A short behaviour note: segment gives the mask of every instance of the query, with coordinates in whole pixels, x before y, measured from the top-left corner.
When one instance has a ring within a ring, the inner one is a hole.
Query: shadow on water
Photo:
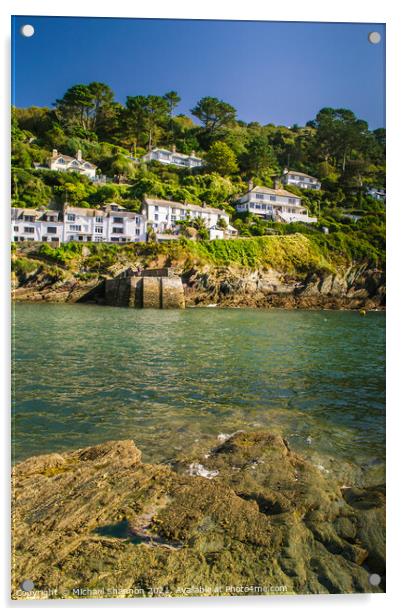
[[[97,535],[119,539],[125,539],[136,545],[143,544],[158,545],[175,549],[182,547],[182,544],[178,542],[170,542],[160,536],[147,534],[145,531],[137,531],[131,527],[127,518],[121,521],[113,524],[97,527],[94,531]]]
[[[139,535],[132,531],[129,524],[128,520],[125,519],[117,523],[98,527],[93,531],[98,535],[120,539],[126,539],[135,544],[150,543],[154,540],[150,537]]]

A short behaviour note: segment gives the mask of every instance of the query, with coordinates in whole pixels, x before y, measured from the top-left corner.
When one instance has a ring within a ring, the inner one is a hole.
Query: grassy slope
[[[55,248],[47,244],[18,245],[14,247],[13,262],[13,269],[17,277],[28,276],[38,269],[59,279],[74,276],[81,279],[86,279],[101,275],[113,275],[114,271],[130,266],[157,267],[165,265],[177,266],[184,271],[203,266],[245,268],[253,270],[258,269],[273,269],[294,275],[315,272],[342,270],[354,261],[358,263],[371,263],[364,258],[353,260],[342,245],[337,249],[324,243],[317,243],[314,238],[297,233],[292,235],[268,236],[233,240],[193,241],[184,239],[160,244],[152,243],[136,243],[121,245],[89,243],[84,245],[76,242],[71,242]]]

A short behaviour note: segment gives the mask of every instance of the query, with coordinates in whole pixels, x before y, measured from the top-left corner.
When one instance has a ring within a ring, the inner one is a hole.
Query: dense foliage
[[[173,90],[163,95],[128,95],[125,105],[116,102],[112,91],[105,83],[75,84],[50,108],[12,109],[12,205],[35,208],[66,202],[84,207],[115,201],[134,211],[139,211],[144,195],[210,205],[224,209],[232,215],[233,223],[243,236],[301,233],[307,235],[318,245],[336,247],[351,257],[365,256],[376,262],[383,259],[385,244],[385,207],[367,194],[367,187],[385,188],[385,129],[369,130],[367,123],[346,109],[323,108],[305,127],[241,122],[233,105],[212,97],[203,97],[191,110],[191,115],[174,114],[181,97]],[[237,214],[233,205],[235,198],[247,190],[249,180],[261,185],[273,186],[273,178],[280,176],[284,167],[315,175],[322,183],[321,191],[287,188],[301,196],[310,213],[320,218],[317,225],[279,225],[251,215]],[[83,157],[97,165],[99,173],[111,179],[105,184],[95,184],[83,176],[35,168],[34,163],[45,164],[53,148],[72,156],[81,148]],[[190,170],[154,163],[143,164],[140,157],[152,146],[173,147],[187,155],[194,151],[206,160],[203,167]],[[329,235],[323,235],[322,227],[328,227]]]

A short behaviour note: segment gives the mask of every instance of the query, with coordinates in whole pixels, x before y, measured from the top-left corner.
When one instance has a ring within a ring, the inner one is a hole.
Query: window
[[[113,217],[113,221],[114,223],[118,223],[123,224],[124,220],[122,217]]]
[[[159,207],[158,206],[154,206],[154,211],[157,212],[159,211]]]
[[[96,236],[94,239],[95,242],[102,242],[103,240],[103,238],[99,236]]]
[[[172,223],[175,222],[176,222],[176,216],[172,215],[171,218]]]
[[[140,229],[137,228],[135,231],[135,235],[138,236],[140,235]]]
[[[65,160],[63,158],[59,158],[57,161],[58,164],[63,164],[63,165],[65,164]]]
[[[55,222],[57,221],[57,217],[54,215],[47,215],[46,220],[49,222]]]
[[[138,225],[140,225],[140,217],[136,217],[135,219],[135,223]]]
[[[155,221],[158,221],[159,219],[159,218],[158,214],[155,214],[154,217]]]
[[[23,218],[24,221],[27,222],[35,222],[35,218],[36,217],[32,216],[25,215]]]
[[[34,233],[34,227],[24,227],[24,233]]]
[[[76,161],[73,161],[71,164],[71,166],[76,167],[80,166],[78,165],[80,164]]]
[[[14,226],[13,228],[14,232],[18,232],[19,231],[19,227],[18,226]]]
[[[102,234],[103,232],[103,227],[101,226],[95,226],[95,233],[99,233]]]
[[[295,204],[296,202],[297,201],[293,198],[289,198],[288,201],[290,204]]]
[[[47,233],[52,234],[56,234],[57,232],[57,227],[47,227]]]
[[[51,241],[56,242],[60,241],[59,240],[59,238],[57,237],[53,237],[52,236]]]
[[[67,216],[67,220],[70,221],[75,221],[76,219],[76,218],[75,214],[68,214]]]
[[[47,236],[43,236],[42,239],[42,241],[47,242]]]
[[[113,227],[112,232],[113,233],[120,234],[118,233],[123,233],[124,231],[124,229],[120,227]]]
[[[95,218],[95,222],[98,223],[103,223],[103,221],[104,221],[102,216],[96,216]]]
[[[18,236],[14,236],[14,240],[16,243],[19,239]]]
[[[264,199],[264,195],[260,193],[256,193],[256,199]]]
[[[275,195],[271,195],[270,197],[270,201],[276,201],[276,196]]]
[[[72,231],[81,231],[81,225],[69,225],[69,229]]]
[[[119,242],[120,240],[120,238],[118,237],[111,237],[111,242]]]

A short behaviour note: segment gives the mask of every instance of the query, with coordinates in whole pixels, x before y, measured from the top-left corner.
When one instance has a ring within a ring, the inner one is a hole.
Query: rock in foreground
[[[204,451],[197,457],[175,461],[172,465],[141,464],[141,454],[132,441],[113,441],[68,453],[47,455],[31,458],[15,466],[13,472],[13,598],[121,597],[295,593],[342,593],[383,592],[385,539],[384,492],[381,487],[358,489],[341,487],[312,464],[290,450],[282,438],[265,432],[241,433],[234,435],[208,452]],[[381,584],[375,587],[368,582],[372,572],[381,575]],[[25,580],[33,581],[34,588],[30,593],[20,589]]]

